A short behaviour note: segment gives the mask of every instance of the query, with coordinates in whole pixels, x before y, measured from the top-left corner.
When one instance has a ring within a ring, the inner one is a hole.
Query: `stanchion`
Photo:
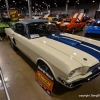
[[[4,88],[6,94],[7,100],[11,100],[10,99],[6,85],[6,83],[5,83],[2,71],[1,66],[0,69],[0,74],[1,78]]]

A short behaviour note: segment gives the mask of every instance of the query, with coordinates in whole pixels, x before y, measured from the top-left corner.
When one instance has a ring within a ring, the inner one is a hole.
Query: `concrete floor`
[[[40,86],[35,80],[36,65],[21,52],[19,50],[16,52],[11,48],[9,43],[6,39],[2,39],[4,40],[0,41],[0,67],[1,67],[5,78],[8,78],[9,80],[8,84],[11,86],[8,89],[8,90],[11,100],[81,100],[79,99],[86,100],[100,100],[100,76],[99,76],[90,82],[83,85],[83,86],[73,89],[70,90],[63,86],[62,85],[53,92],[52,93],[50,97]],[[5,92],[2,90],[0,90],[0,100],[7,100],[6,97]],[[76,35],[81,35],[82,37],[83,32],[77,32]],[[88,95],[88,97],[80,97],[80,95]],[[94,95],[98,95],[98,97],[92,97],[92,93]]]

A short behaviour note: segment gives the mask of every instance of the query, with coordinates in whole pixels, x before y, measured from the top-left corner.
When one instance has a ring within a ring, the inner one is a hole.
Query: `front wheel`
[[[54,82],[53,90],[54,90],[59,87],[59,84],[56,80],[53,74],[47,64],[42,61],[40,63],[39,61],[38,67],[40,67],[41,68],[43,73],[52,81]]]
[[[81,31],[84,31],[85,27],[86,26],[82,26]]]
[[[75,33],[75,29],[73,28],[70,33],[73,34]]]
[[[54,79],[54,77],[50,69],[47,65],[46,63],[45,65],[45,63],[41,61],[38,65],[38,67],[40,67],[41,68],[43,73],[53,81]]]

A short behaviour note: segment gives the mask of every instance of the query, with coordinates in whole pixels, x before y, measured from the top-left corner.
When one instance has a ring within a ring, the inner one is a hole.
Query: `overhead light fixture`
[[[76,0],[77,4],[79,1],[80,0]]]
[[[94,2],[95,2],[95,0],[91,1]]]
[[[39,6],[37,5],[39,4],[35,3],[36,6]]]
[[[67,0],[66,3],[69,3],[69,0]]]
[[[50,7],[50,5],[47,6]]]

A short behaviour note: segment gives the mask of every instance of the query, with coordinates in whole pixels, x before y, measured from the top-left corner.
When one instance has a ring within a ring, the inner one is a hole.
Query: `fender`
[[[45,60],[41,58],[39,58],[35,61],[38,63],[36,63],[38,66],[39,61],[43,61],[46,65],[47,63],[47,65],[50,69],[52,73],[53,74],[55,79],[56,79],[55,75],[56,76],[53,70],[52,69],[50,64]]]

